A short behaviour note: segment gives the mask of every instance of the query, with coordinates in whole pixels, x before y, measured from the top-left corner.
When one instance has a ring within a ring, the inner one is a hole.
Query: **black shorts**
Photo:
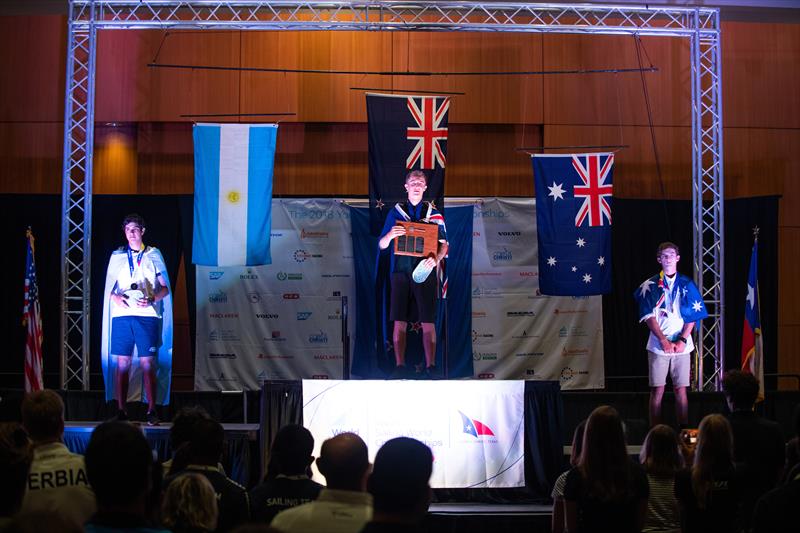
[[[436,273],[432,272],[422,284],[414,283],[409,272],[393,272],[391,276],[391,291],[390,320],[395,321],[434,323],[436,318],[437,310],[437,282]]]

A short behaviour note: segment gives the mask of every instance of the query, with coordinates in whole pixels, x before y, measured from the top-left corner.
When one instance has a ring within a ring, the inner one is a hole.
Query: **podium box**
[[[402,226],[406,229],[406,234],[395,238],[395,246],[394,251],[396,255],[401,255],[417,257],[427,257],[431,255],[435,256],[438,248],[438,224],[399,221],[398,224]]]

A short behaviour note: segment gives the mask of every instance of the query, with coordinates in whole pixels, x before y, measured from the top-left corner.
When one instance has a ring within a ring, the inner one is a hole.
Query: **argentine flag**
[[[271,211],[273,167],[277,132],[277,124],[196,124],[193,130],[195,173],[193,251],[192,263],[210,266],[250,266],[271,264],[270,245]]]

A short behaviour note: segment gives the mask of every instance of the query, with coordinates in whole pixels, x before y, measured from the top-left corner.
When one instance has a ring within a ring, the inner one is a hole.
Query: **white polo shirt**
[[[321,491],[317,500],[285,510],[277,514],[270,525],[284,533],[358,533],[372,518],[373,511],[371,494],[364,492],[327,489]]]

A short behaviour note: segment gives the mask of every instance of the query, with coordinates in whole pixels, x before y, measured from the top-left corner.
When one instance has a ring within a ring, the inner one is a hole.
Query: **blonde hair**
[[[171,528],[178,526],[184,528],[203,528],[207,530],[213,530],[217,528],[218,513],[217,496],[212,486],[204,475],[193,473],[187,473],[176,477],[168,486],[165,492],[162,507],[162,521],[165,526]]]
[[[733,443],[732,430],[730,424],[726,418],[719,414],[710,414],[703,418],[699,426],[696,451],[691,474],[692,486],[699,508],[703,509],[707,507],[708,501],[714,481],[713,471],[719,467],[725,467],[730,468],[733,464]]]

